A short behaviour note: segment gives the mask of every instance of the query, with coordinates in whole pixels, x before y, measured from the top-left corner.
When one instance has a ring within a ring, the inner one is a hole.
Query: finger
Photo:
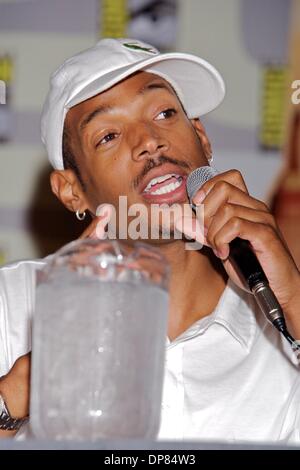
[[[79,237],[79,239],[85,239],[90,237],[90,236],[96,228],[98,221],[96,216],[89,225],[83,232]]]
[[[214,238],[214,252],[224,263],[226,270],[229,266],[230,261],[229,254],[229,243],[234,239],[238,237],[245,240],[249,241],[251,246],[259,261],[270,283],[279,294],[281,291],[281,282],[278,283],[278,272],[281,272],[282,277],[289,284],[289,279],[291,279],[290,285],[294,285],[292,280],[299,277],[299,272],[291,256],[290,252],[286,249],[285,245],[281,239],[279,233],[271,225],[267,225],[263,223],[258,223],[236,217],[233,217],[221,228]],[[286,295],[282,293],[282,299]]]
[[[282,247],[282,242],[272,226],[254,222],[237,217],[232,217],[218,232],[214,238],[215,253],[222,259],[228,258],[229,254],[229,243],[237,237],[247,240],[250,242],[254,250],[258,255],[264,252],[269,252],[274,244],[278,245],[279,243]]]
[[[227,203],[234,204],[246,207],[265,212],[269,212],[267,206],[263,202],[256,199],[242,191],[238,188],[224,181],[220,181],[213,187],[207,196],[203,200],[202,204],[204,204],[204,220],[205,228],[209,226],[211,217],[213,217],[221,206],[225,206]]]
[[[114,208],[111,204],[103,204],[99,206],[98,207],[96,213],[98,217],[98,222],[96,226],[95,230],[92,234],[91,237],[97,239],[106,239],[107,237],[106,229],[109,222],[111,220]]]
[[[215,214],[211,219],[208,227],[205,232],[208,243],[214,248],[216,248],[215,242],[215,238],[217,234],[225,224],[235,217],[253,222],[272,226],[277,231],[277,225],[275,219],[271,213],[267,212],[258,210],[234,204],[227,203],[220,207]]]
[[[237,187],[239,189],[248,195],[248,191],[244,180],[241,174],[238,170],[230,170],[225,172],[224,172],[215,176],[203,184],[197,196],[194,197],[193,200],[195,204],[200,203],[209,193],[215,185],[221,182],[226,182],[233,186]]]
[[[205,244],[204,232],[203,227],[198,219],[198,218],[190,216],[185,216],[179,218],[175,220],[174,225],[175,227],[179,232],[203,245],[204,244]]]
[[[97,207],[96,216],[91,223],[86,229],[80,236],[79,239],[88,239],[86,238],[95,239],[101,239],[105,238],[105,229],[107,225],[112,213],[112,209],[110,204],[103,204]]]

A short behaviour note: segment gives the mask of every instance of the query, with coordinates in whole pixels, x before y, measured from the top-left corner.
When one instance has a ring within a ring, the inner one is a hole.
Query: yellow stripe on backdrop
[[[11,58],[9,55],[5,54],[5,55],[0,56],[0,80],[4,81],[7,85],[8,84],[12,81],[13,75],[13,63]]]
[[[100,29],[99,33],[100,37],[112,37],[116,38],[121,37],[126,37],[128,18],[127,0],[100,0],[99,19]]]
[[[267,65],[264,70],[263,79],[262,115],[260,134],[260,143],[263,148],[268,149],[281,149],[284,141],[284,123],[285,99],[287,80],[287,67],[278,65]]]

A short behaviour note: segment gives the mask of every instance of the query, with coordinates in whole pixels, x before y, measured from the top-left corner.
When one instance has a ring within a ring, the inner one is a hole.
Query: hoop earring
[[[210,165],[211,165],[214,159],[212,154],[211,153],[207,159],[209,164]]]
[[[76,217],[79,221],[83,221],[84,220],[86,216],[86,212],[85,211],[82,213],[81,214],[79,210],[77,210],[76,213]]]

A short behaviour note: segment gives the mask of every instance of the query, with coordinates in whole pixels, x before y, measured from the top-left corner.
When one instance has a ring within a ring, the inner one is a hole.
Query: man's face
[[[72,151],[75,155],[86,189],[85,194],[89,210],[94,213],[100,203],[110,203],[117,207],[120,194],[127,196],[128,206],[138,202],[145,205],[165,203],[169,205],[187,202],[186,181],[188,174],[194,169],[207,163],[199,136],[201,137],[200,124],[197,120],[189,121],[174,91],[168,83],[158,76],[144,72],[139,72],[108,90],[72,108],[67,114],[66,123],[70,137]]]

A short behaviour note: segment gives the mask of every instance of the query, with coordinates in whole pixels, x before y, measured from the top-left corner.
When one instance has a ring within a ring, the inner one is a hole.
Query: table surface
[[[163,441],[131,440],[105,440],[93,442],[79,441],[56,441],[36,439],[28,439],[19,441],[15,439],[0,439],[0,450],[39,450],[44,449],[55,450],[69,450],[73,449],[82,450],[273,450],[277,449],[286,450],[300,450],[300,446],[287,446],[264,443],[236,443],[236,444],[221,442],[214,442],[196,441],[192,442],[182,441]]]

